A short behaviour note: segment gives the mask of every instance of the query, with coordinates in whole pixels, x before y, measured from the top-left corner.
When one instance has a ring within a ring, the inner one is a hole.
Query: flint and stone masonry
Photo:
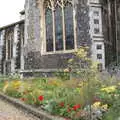
[[[10,25],[6,26],[0,28],[0,69],[1,73],[6,74],[13,74],[17,72],[23,74],[28,74],[34,72],[42,73],[55,71],[59,69],[63,69],[67,67],[67,60],[72,58],[73,54],[76,50],[82,46],[88,46],[90,49],[90,56],[94,62],[99,62],[99,65],[104,71],[107,66],[113,62],[119,63],[119,56],[120,52],[119,48],[120,40],[120,28],[119,30],[120,22],[120,4],[119,0],[25,0],[25,11],[20,12],[21,16],[21,20],[17,22]]]

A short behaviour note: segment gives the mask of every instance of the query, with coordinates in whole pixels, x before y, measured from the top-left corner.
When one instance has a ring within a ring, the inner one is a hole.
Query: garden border
[[[33,108],[29,105],[27,105],[20,101],[14,98],[8,96],[0,92],[0,99],[5,100],[9,103],[13,105],[17,108],[23,110],[21,111],[26,111],[28,114],[32,114],[33,115],[41,120],[66,120],[64,118],[60,118],[60,117],[53,116],[41,110],[38,111],[37,109]]]

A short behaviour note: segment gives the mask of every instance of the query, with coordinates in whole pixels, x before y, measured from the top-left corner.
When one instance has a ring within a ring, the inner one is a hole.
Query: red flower
[[[73,106],[73,110],[75,111],[81,107],[81,106],[82,105],[78,104]]]
[[[67,112],[71,112],[71,108],[68,108]]]
[[[43,96],[39,96],[38,99],[39,101],[43,101],[44,99],[44,97]]]
[[[64,107],[64,103],[62,101],[59,105],[60,107]]]
[[[26,99],[25,98],[21,98],[21,101],[26,101]]]

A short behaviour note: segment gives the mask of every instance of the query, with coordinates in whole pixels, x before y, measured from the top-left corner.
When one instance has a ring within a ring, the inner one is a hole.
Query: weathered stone
[[[24,33],[29,33],[27,34],[26,34],[26,42],[27,44],[25,46],[25,70],[32,69],[52,69],[57,68],[55,69],[65,68],[67,65],[67,60],[71,58],[72,57],[72,53],[56,54],[54,53],[50,55],[49,54],[43,55],[41,53],[41,48],[40,50],[41,44],[41,42],[44,40],[42,39],[44,38],[40,37],[40,33],[38,33],[38,31],[40,32],[40,23],[39,23],[42,19],[41,20],[38,14],[40,14],[40,11],[37,6],[36,8],[34,5],[35,1],[34,0],[32,1],[26,1],[26,22],[25,27],[26,25],[26,32]],[[91,40],[90,41],[89,28],[90,30],[89,23],[89,7],[87,4],[87,0],[86,1],[80,0],[74,0],[74,7],[76,11],[76,15],[75,16],[77,24],[77,45],[78,49],[81,46],[85,45],[90,46]],[[30,12],[27,12],[28,11]]]
[[[119,33],[120,29],[120,16],[119,14],[120,4],[119,0],[112,0],[108,1],[104,0],[72,0],[73,12],[74,35],[74,50],[69,51],[65,49],[65,42],[64,45],[64,50],[60,51],[55,50],[54,46],[54,51],[50,52],[46,52],[46,48],[45,25],[45,21],[44,16],[45,18],[44,4],[45,0],[25,0],[25,25],[23,20],[10,25],[0,28],[1,37],[3,45],[0,45],[0,53],[3,53],[0,57],[0,68],[2,73],[9,73],[18,71],[22,73],[26,72],[25,73],[33,71],[39,71],[48,69],[52,71],[55,69],[59,69],[67,67],[67,60],[73,56],[74,51],[75,51],[82,46],[89,46],[89,50],[90,56],[94,62],[98,62],[102,69],[105,69],[105,65],[109,65],[111,62],[115,61],[119,62],[120,57],[119,53],[120,37]],[[12,51],[13,57],[8,61],[8,53],[11,50],[7,50],[7,45],[8,37],[11,33],[14,34],[14,41],[18,42],[13,42],[12,47]],[[101,49],[97,49],[97,46],[101,46]],[[14,27],[19,25],[18,29]],[[18,33],[20,33],[20,37],[18,37]],[[54,41],[56,41],[54,34]],[[65,40],[65,35],[63,36],[64,40]],[[62,28],[65,29],[65,26]],[[54,11],[52,7],[52,11]],[[25,28],[25,33],[24,31]],[[4,30],[4,35],[3,33]],[[54,45],[55,47],[55,42]]]

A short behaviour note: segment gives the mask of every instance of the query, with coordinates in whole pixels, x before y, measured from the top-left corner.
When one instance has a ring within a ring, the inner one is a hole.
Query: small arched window
[[[75,19],[73,13],[73,5],[72,0],[46,0],[44,4],[45,18],[45,32],[46,38],[46,52],[60,51],[65,50],[71,50],[75,48],[74,35],[74,21]]]

